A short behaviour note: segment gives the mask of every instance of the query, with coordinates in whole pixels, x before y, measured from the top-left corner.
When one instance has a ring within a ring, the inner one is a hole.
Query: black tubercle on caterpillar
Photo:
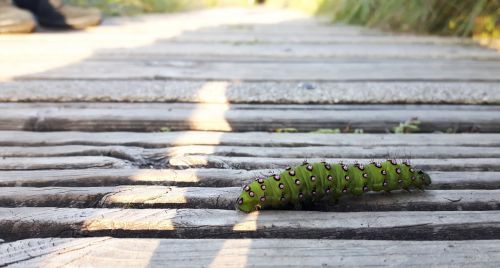
[[[301,165],[294,167],[287,167],[282,173],[260,178],[243,187],[243,191],[237,200],[237,208],[242,211],[249,212],[263,208],[280,208],[292,205],[296,206],[305,203],[312,203],[322,200],[329,199],[333,201],[337,200],[342,194],[349,193],[353,195],[360,195],[365,192],[372,191],[384,191],[389,192],[393,190],[402,189],[408,190],[412,187],[421,189],[431,184],[431,179],[428,174],[420,170],[415,169],[406,161],[399,163],[395,160],[389,160],[382,162],[372,162],[366,165],[358,163],[349,165],[342,163],[331,164],[326,162],[310,163],[306,161]]]

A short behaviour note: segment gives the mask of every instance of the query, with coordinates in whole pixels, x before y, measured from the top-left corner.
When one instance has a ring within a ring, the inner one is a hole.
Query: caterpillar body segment
[[[334,202],[343,194],[359,195],[369,191],[389,191],[400,189],[408,190],[412,187],[422,189],[432,183],[428,174],[420,170],[415,169],[406,161],[399,163],[395,160],[388,160],[383,162],[372,162],[365,165],[360,163],[350,164],[338,163],[332,164],[324,162],[310,163],[306,161],[301,165],[293,167],[288,167],[281,173],[255,179],[252,183],[244,186],[243,191],[237,200],[236,206],[240,211],[249,212],[263,208],[281,208],[289,206],[299,206],[303,204],[312,203],[327,199]]]

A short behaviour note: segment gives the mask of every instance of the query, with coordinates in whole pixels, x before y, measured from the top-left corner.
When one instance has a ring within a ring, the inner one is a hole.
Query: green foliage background
[[[328,17],[333,21],[405,32],[437,34],[441,35],[468,36],[476,35],[484,38],[500,38],[500,0],[267,0],[265,4],[269,6],[299,9],[311,13]],[[190,9],[229,5],[247,6],[253,4],[254,0],[107,0],[64,0],[70,3],[86,6],[96,6],[109,15],[129,15],[152,12],[171,12]]]

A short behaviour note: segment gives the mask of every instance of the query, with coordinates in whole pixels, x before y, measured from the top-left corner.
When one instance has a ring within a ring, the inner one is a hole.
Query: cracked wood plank
[[[29,170],[52,169],[77,169],[100,168],[128,168],[132,166],[128,161],[122,160],[115,158],[103,156],[77,156],[73,157],[4,157],[0,158],[0,170]]]
[[[337,82],[265,82],[197,81],[176,80],[158,81],[97,81],[36,80],[32,81],[11,81],[0,83],[0,101],[7,102],[25,101],[32,102],[73,102],[78,101],[89,102],[162,102],[227,103],[283,103],[309,104],[314,103],[329,104],[348,103],[353,104],[357,103],[367,104],[371,103],[384,104],[404,103],[453,104],[500,104],[500,88],[497,83],[481,82]],[[384,105],[383,109],[392,109],[399,105]],[[292,89],[295,94],[288,94]]]
[[[486,239],[498,239],[500,235],[500,213],[496,211],[459,211],[343,212],[285,211],[263,211],[247,214],[231,210],[205,209],[87,209],[65,208],[0,208],[0,236],[9,241],[19,239],[56,236],[66,237],[71,236],[102,236],[111,235],[119,237],[133,236],[175,238],[236,238],[240,237],[253,238],[326,238],[348,239],[421,240]]]
[[[23,187],[5,187],[0,190],[0,207],[77,207],[81,208],[94,207],[143,208],[192,208],[225,209],[234,210],[236,199],[242,191],[240,187],[219,187],[215,188],[199,187],[136,186],[118,186],[114,187],[45,187],[41,188]],[[500,209],[500,190],[428,190],[424,192],[415,191],[411,193],[394,191],[390,194],[378,193],[371,193],[358,197],[347,195],[343,196],[337,204],[329,203],[320,203],[313,209],[325,211],[378,211],[423,210],[428,211],[451,210],[495,210]]]
[[[116,145],[135,146],[147,148],[189,145],[214,145],[278,147],[334,146],[459,146],[466,146],[483,147],[500,146],[500,134],[368,134],[321,134],[303,133],[299,135],[291,133],[276,133],[254,132],[239,133],[229,132],[212,132],[190,131],[155,133],[113,132],[100,132],[96,133],[84,132],[39,132],[17,131],[0,131],[0,146],[44,146],[67,145],[94,145],[99,146]]]
[[[65,169],[63,170],[45,170],[27,171],[23,170],[9,171],[0,171],[0,186],[5,187],[21,186],[28,187],[69,186],[103,186],[126,185],[154,185],[177,186],[222,187],[240,186],[251,181],[259,175],[267,175],[277,170],[262,169],[249,171],[232,169],[189,169],[183,170],[161,169],[86,169],[78,170]],[[429,171],[433,181],[429,189],[500,189],[500,172],[475,172],[471,171],[453,172],[445,172]]]
[[[301,165],[305,159],[310,163],[324,161],[331,163],[343,161],[348,164],[358,162],[369,162],[370,160],[385,161],[385,159],[369,159],[327,158],[311,158],[307,159],[303,158],[273,158],[261,157],[257,158],[251,157],[233,157],[223,156],[201,155],[190,155],[170,158],[168,163],[170,167],[181,168],[200,168],[198,167],[211,168],[242,169],[248,170],[257,169],[283,169],[289,166]],[[468,158],[446,159],[437,158],[433,159],[426,158],[424,159],[411,159],[411,164],[417,167],[425,170],[440,171],[500,171],[500,162],[498,158]]]
[[[64,266],[70,264],[74,266],[94,266],[105,267],[117,265],[121,267],[164,267],[166,263],[173,267],[224,267],[247,266],[255,267],[270,266],[305,267],[328,266],[332,264],[347,267],[361,267],[384,266],[388,264],[414,267],[447,266],[451,264],[462,267],[497,267],[500,263],[500,240],[438,241],[396,241],[297,239],[292,242],[288,239],[137,239],[129,238],[123,239],[104,237],[100,238],[60,238],[30,239],[11,242],[0,246],[0,252],[5,252],[0,262],[0,266],[7,265],[14,267],[27,267]]]
[[[80,145],[63,145],[59,146],[27,147],[23,146],[0,146],[0,157],[48,157],[71,156],[107,156],[130,161],[140,164],[148,164],[157,165],[167,162],[171,157],[194,155],[235,156],[251,157],[296,158],[369,158],[439,158],[500,158],[500,151],[498,147],[445,146],[418,146],[413,147],[403,146],[367,146],[363,147],[353,146],[321,146],[299,147],[268,147],[246,146],[222,146],[192,145],[153,149],[147,149],[130,146],[102,146]]]

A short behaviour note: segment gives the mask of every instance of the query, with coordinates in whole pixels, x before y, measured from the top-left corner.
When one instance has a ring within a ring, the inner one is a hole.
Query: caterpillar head
[[[240,210],[247,213],[257,210],[261,209],[260,202],[260,197],[256,195],[261,192],[258,184],[254,182],[250,184],[243,187],[244,190],[240,195],[237,200],[235,207]]]
[[[422,170],[418,170],[417,172],[417,176],[423,181],[425,186],[431,185],[432,181],[429,175],[423,171]]]

